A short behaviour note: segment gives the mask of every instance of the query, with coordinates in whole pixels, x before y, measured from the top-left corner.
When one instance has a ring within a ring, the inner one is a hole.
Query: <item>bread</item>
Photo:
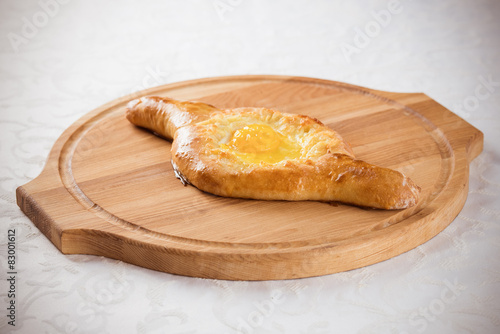
[[[325,126],[318,120],[307,116],[284,113],[264,108],[241,108],[222,110],[208,104],[196,102],[183,102],[166,98],[150,96],[131,101],[128,105],[126,116],[131,123],[149,130],[172,141],[172,165],[177,176],[183,183],[192,185],[203,191],[220,196],[264,200],[279,200],[296,201],[307,200],[345,203],[358,206],[385,209],[403,209],[417,204],[420,189],[412,180],[398,171],[373,165],[356,159],[350,147],[339,134]]]

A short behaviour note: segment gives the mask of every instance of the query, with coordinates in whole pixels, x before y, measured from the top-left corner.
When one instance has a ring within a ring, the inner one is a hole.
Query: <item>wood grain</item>
[[[67,129],[54,145],[43,171],[37,178],[17,189],[18,205],[43,233],[65,254],[79,253],[101,255],[159,271],[191,276],[235,280],[287,279],[328,274],[357,268],[388,259],[422,244],[443,230],[460,212],[467,197],[469,164],[482,150],[482,133],[424,94],[383,92],[332,81],[298,77],[274,76],[235,76],[195,80],[157,87],[115,100],[89,113]],[[170,143],[132,125],[123,117],[127,101],[144,95],[160,95],[182,100],[197,100],[225,108],[248,106],[274,108],[284,112],[305,114],[317,118],[341,134],[352,146],[356,157],[381,166],[397,169],[411,177],[422,189],[421,202],[415,207],[400,211],[369,210],[345,205],[336,206],[315,202],[260,201],[223,198],[204,193],[190,186],[185,187],[175,178],[170,162]]]

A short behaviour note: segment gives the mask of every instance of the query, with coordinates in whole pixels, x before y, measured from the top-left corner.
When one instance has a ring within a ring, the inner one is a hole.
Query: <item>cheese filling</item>
[[[251,124],[235,131],[227,144],[222,144],[221,147],[231,151],[241,160],[252,163],[276,163],[288,159],[294,159],[300,157],[301,153],[301,147],[286,136],[274,130],[271,126],[264,124]]]

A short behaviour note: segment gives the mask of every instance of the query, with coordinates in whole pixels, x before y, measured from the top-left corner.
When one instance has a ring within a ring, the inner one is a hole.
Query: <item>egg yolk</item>
[[[242,160],[252,163],[275,163],[287,159],[293,159],[300,156],[300,146],[282,134],[274,130],[271,126],[264,124],[251,124],[235,131],[227,144],[222,146],[231,150]]]

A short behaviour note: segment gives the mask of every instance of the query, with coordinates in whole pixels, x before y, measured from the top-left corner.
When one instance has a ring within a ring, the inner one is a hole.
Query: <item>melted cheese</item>
[[[274,130],[271,126],[264,124],[251,124],[235,131],[227,144],[220,145],[222,148],[230,150],[241,160],[251,163],[276,163],[288,159],[294,159],[300,157],[301,153],[301,149],[300,145],[282,134]]]

